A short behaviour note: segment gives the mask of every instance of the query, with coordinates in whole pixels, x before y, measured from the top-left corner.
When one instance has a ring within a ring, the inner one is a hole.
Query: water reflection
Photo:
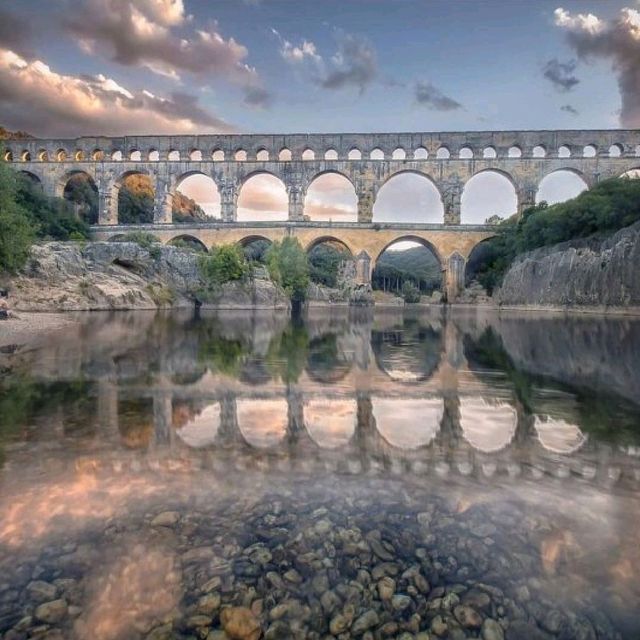
[[[202,638],[222,626],[221,607],[246,605],[269,637],[327,637],[338,613],[352,625],[371,608],[377,614],[374,637],[447,628],[450,637],[480,637],[479,627],[465,627],[456,606],[467,606],[499,626],[507,640],[532,637],[635,638],[640,632],[634,606],[640,597],[640,556],[635,533],[640,525],[640,390],[637,372],[640,324],[626,319],[554,320],[480,313],[356,313],[317,313],[294,325],[281,316],[254,314],[93,314],[50,345],[0,355],[0,633],[30,635],[39,625],[66,638]],[[381,579],[395,580],[395,600],[380,597]],[[38,608],[44,593],[53,602],[50,623]]]

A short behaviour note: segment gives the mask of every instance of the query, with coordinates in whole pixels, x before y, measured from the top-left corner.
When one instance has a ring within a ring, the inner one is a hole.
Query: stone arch
[[[443,160],[450,159],[451,155],[449,148],[447,146],[441,145],[437,150],[436,155],[436,159],[439,160]]]
[[[176,149],[170,149],[167,155],[167,160],[170,161],[180,161],[181,158],[180,151]]]
[[[48,152],[44,149],[40,149],[37,154],[37,158],[39,162],[48,162],[49,158],[48,156]]]
[[[401,147],[397,147],[392,153],[392,159],[395,160],[405,160],[407,156],[406,151],[405,149]]]
[[[624,150],[622,145],[618,143],[614,143],[609,147],[608,154],[609,157],[621,157],[623,154]]]
[[[194,249],[196,247],[198,248],[195,250],[205,253],[209,251],[206,246],[201,240],[194,236],[189,234],[181,234],[172,237],[165,243],[168,245],[175,245],[186,244],[193,245]]]
[[[80,150],[76,150],[74,154],[74,160],[77,162],[81,162],[86,160],[84,151]]]
[[[262,147],[257,150],[256,157],[256,161],[261,162],[265,162],[269,161],[269,152],[266,148]]]
[[[547,154],[546,146],[542,145],[537,145],[533,147],[532,152],[532,157],[535,158],[545,158]]]
[[[3,161],[8,162],[13,162],[13,154],[11,150],[5,150],[3,156]]]
[[[592,158],[596,156],[597,154],[597,148],[595,144],[589,144],[584,146],[582,152],[582,156],[586,158]]]
[[[622,178],[632,178],[636,179],[640,177],[640,166],[636,166],[638,167],[633,167],[624,171],[619,177]]]
[[[189,156],[189,160],[193,162],[198,162],[202,161],[203,157],[202,156],[202,151],[199,149],[195,148],[190,151]]]
[[[305,188],[304,213],[312,219],[320,220],[357,221],[357,194],[353,182],[349,176],[337,170],[325,170],[314,175]],[[324,188],[319,194],[314,193],[316,188]],[[318,215],[314,214],[314,208],[319,210]]]
[[[489,257],[489,242],[494,236],[479,241],[471,250],[464,266],[464,286],[467,287],[475,280],[482,267],[483,262]],[[492,290],[488,290],[488,294],[492,294]]]
[[[496,149],[493,145],[489,145],[483,149],[483,152],[482,157],[485,159],[496,159],[497,157],[497,153]]]
[[[472,447],[485,453],[494,453],[505,449],[514,439],[517,426],[517,411],[511,404],[503,401],[476,396],[460,396],[459,401],[460,423],[463,435]]]
[[[288,430],[288,419],[289,409],[287,400],[283,398],[255,399],[256,398],[246,399],[238,398],[236,402],[236,412],[238,428],[243,440],[250,446],[260,449],[269,449],[279,446],[286,437]]]
[[[257,234],[252,234],[242,238],[236,243],[243,251],[247,260],[251,261],[264,262],[264,252],[272,245],[273,241],[265,236]]]
[[[105,154],[103,150],[99,148],[97,148],[92,151],[91,157],[94,162],[100,162],[104,161],[105,157]]]
[[[224,150],[218,148],[213,150],[211,155],[212,161],[219,162],[221,162],[225,160],[225,155]]]
[[[419,160],[428,159],[428,154],[429,156],[427,149],[423,146],[419,146],[414,150],[413,157],[415,160]]]
[[[20,158],[22,162],[31,162],[31,153],[27,150],[22,150]]]
[[[132,149],[129,153],[129,160],[133,162],[138,162],[142,161],[142,154],[140,150],[136,149]]]
[[[341,246],[347,250],[352,257],[355,255],[355,249],[350,245],[348,241],[331,235],[323,235],[311,240],[306,246],[304,251],[308,254],[316,247],[322,244],[336,244]]]
[[[380,161],[385,159],[385,155],[383,150],[381,148],[377,147],[373,149],[372,149],[368,157],[372,160]]]
[[[315,160],[315,152],[312,148],[307,148],[302,152],[301,157],[303,161],[310,161]]]
[[[512,145],[514,146],[509,147],[508,152],[507,154],[508,158],[521,158],[522,156],[522,151],[521,147],[517,145]]]
[[[285,183],[281,177],[270,171],[260,170],[250,172],[242,178],[237,195],[237,220],[283,221],[288,219],[289,201]],[[253,217],[256,215],[260,216],[265,213],[267,217]],[[247,189],[247,185],[253,183],[253,187]]]
[[[114,149],[116,150],[112,150],[110,156],[112,161],[114,161],[118,162],[122,161],[123,157],[122,151],[118,149]]]
[[[80,169],[75,169],[65,173],[58,182],[56,189],[57,194],[69,202],[73,208],[76,215],[83,218],[90,224],[95,224],[98,220],[98,190],[94,175],[87,171]]]
[[[179,195],[173,199],[173,216],[174,222],[192,222],[186,218],[193,217],[193,215],[181,213],[181,209],[191,207],[191,203],[180,198],[180,194],[185,198],[194,202],[209,216],[219,218],[221,214],[221,200],[219,188],[215,180],[202,170],[191,170],[181,174],[175,181],[175,193]]]
[[[535,202],[538,203],[544,200],[549,204],[559,203],[577,196],[583,191],[588,189],[589,185],[585,176],[582,172],[574,168],[560,167],[544,175],[538,184],[536,192]],[[564,180],[565,185],[561,184]]]
[[[433,253],[442,269],[444,264],[443,258],[439,251],[433,243],[423,237],[409,233],[405,235],[400,235],[387,243],[379,250],[372,252],[372,267],[375,269],[376,264],[384,252],[395,244],[402,242],[412,242],[420,244],[427,248]]]
[[[286,147],[283,147],[279,152],[278,156],[278,160],[282,162],[288,162],[292,160],[292,153],[290,149]]]
[[[516,213],[518,209],[518,198],[517,187],[513,178],[507,171],[493,168],[479,170],[465,183],[461,198],[461,224],[482,224],[485,220],[497,215],[504,218]]]
[[[148,154],[148,161],[152,162],[156,162],[160,160],[160,154],[158,150],[154,148],[150,148]]]
[[[154,222],[155,199],[156,191],[155,176],[143,167],[137,169],[126,171],[119,176],[113,183],[111,196],[112,204],[116,213],[115,219],[117,224],[146,224]],[[129,198],[129,193],[135,194],[136,198]]]
[[[404,216],[400,215],[400,221],[407,222],[427,222],[431,220],[415,219],[417,215],[425,215],[428,219],[430,212],[434,212],[434,222],[444,222],[444,207],[442,195],[437,185],[430,175],[413,169],[406,169],[389,174],[378,190],[373,207],[373,221],[391,221],[395,215],[397,219],[395,212],[401,213],[400,208],[404,206]],[[417,203],[414,199],[410,205],[415,205],[410,211],[406,206],[394,202],[402,200],[412,189],[417,193]]]
[[[356,398],[343,399],[321,398],[309,398],[304,403],[303,411],[305,427],[310,438],[321,449],[337,449],[348,445],[352,439],[357,425],[357,402]],[[307,371],[312,379],[313,374]]]
[[[247,152],[244,148],[240,148],[235,151],[234,156],[234,160],[237,162],[243,162],[247,160]]]
[[[557,153],[557,157],[560,158],[567,158],[572,156],[571,147],[567,144],[563,144],[558,147]]]
[[[348,155],[348,160],[361,160],[362,158],[362,152],[356,147],[354,147],[349,150]]]
[[[333,161],[338,160],[338,153],[336,149],[332,147],[328,149],[327,149],[324,154],[324,159],[327,160]]]
[[[458,156],[461,159],[472,159],[474,156],[473,149],[469,146],[463,146],[460,150]]]

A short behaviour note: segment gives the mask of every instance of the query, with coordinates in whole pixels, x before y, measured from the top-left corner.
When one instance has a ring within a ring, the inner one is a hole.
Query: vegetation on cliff
[[[274,242],[269,249],[266,256],[267,267],[272,280],[283,287],[293,302],[301,302],[306,298],[307,290],[310,282],[308,256],[296,238],[288,237],[280,241]]]
[[[500,284],[504,275],[516,257],[524,252],[574,239],[596,235],[605,237],[640,220],[640,180],[625,178],[617,178],[603,181],[590,190],[584,192],[572,200],[550,206],[543,202],[524,211],[521,217],[512,217],[500,224],[498,235],[482,244],[474,260],[470,260],[470,272],[490,292]]]

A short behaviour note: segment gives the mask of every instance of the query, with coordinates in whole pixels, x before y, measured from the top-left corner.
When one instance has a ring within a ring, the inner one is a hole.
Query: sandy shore
[[[51,334],[75,324],[76,320],[70,314],[60,313],[41,313],[19,312],[7,320],[0,320],[0,348],[10,345],[20,345],[43,339]]]

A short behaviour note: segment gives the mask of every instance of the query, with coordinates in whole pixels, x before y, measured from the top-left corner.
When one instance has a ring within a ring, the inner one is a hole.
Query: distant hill
[[[418,246],[402,251],[387,251],[379,258],[374,271],[372,281],[375,288],[387,290],[400,290],[404,282],[409,280],[418,285],[422,291],[428,291],[441,285],[442,279],[441,268],[437,259],[426,247]]]
[[[13,132],[8,130],[0,125],[0,140],[19,140],[34,139],[34,136],[26,132],[21,131]]]

